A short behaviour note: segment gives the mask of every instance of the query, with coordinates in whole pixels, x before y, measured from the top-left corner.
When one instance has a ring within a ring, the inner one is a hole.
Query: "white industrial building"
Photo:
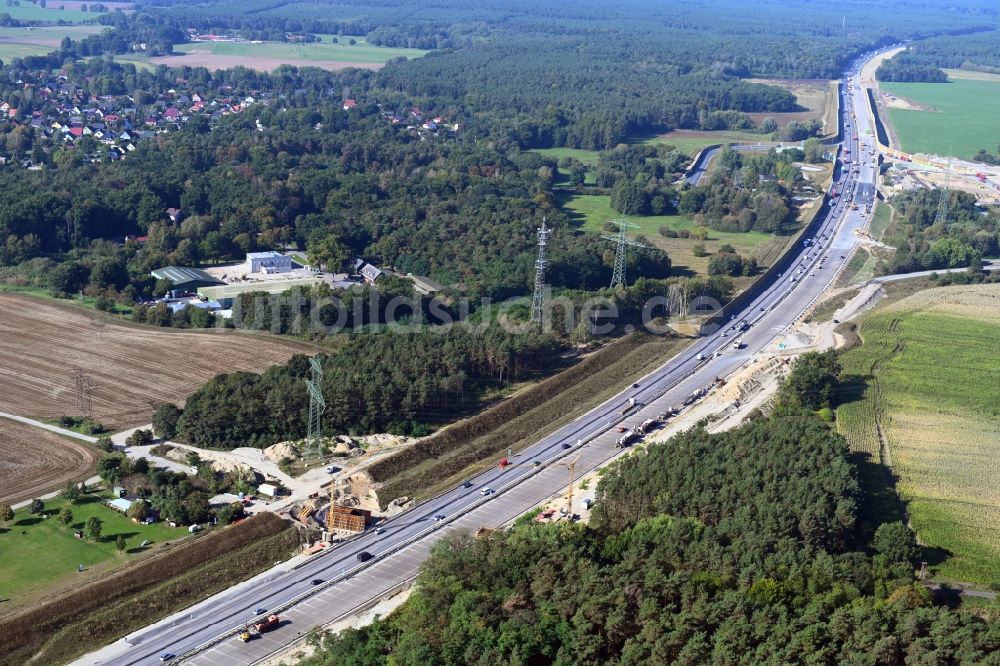
[[[258,273],[271,274],[288,272],[293,269],[291,257],[283,255],[275,251],[249,253],[246,255],[247,273]]]

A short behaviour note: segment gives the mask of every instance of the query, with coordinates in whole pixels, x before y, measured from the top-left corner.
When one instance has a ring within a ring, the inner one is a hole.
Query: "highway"
[[[876,158],[869,154],[874,142],[864,93],[857,81],[858,63],[850,69],[855,88],[844,100],[844,146],[854,160],[864,157],[856,174],[847,168],[836,172],[835,189],[843,195],[832,199],[809,245],[799,244],[794,266],[765,285],[761,294],[716,332],[702,336],[668,362],[621,393],[511,458],[515,464],[503,471],[495,468],[471,479],[471,486],[456,488],[386,522],[381,534],[369,532],[305,561],[298,569],[278,568],[206,600],[157,625],[145,629],[76,662],[82,664],[159,664],[162,653],[178,656],[167,661],[206,665],[250,664],[278,650],[316,626],[330,622],[415,576],[434,543],[452,529],[502,525],[565,488],[566,469],[555,462],[560,458],[581,455],[576,469],[580,475],[621,453],[615,445],[617,423],[632,426],[681,403],[693,392],[710,386],[716,378],[730,375],[786,331],[833,281],[855,247],[856,231],[867,224],[865,205],[874,197],[877,172]],[[280,610],[282,626],[245,644],[232,634],[249,619],[257,608]],[[729,328],[745,321],[751,328],[737,336]],[[363,564],[357,556],[364,551],[374,557]],[[745,348],[732,348],[734,337],[742,338]],[[631,397],[638,405],[621,415]],[[480,491],[488,486],[495,492],[487,496]]]

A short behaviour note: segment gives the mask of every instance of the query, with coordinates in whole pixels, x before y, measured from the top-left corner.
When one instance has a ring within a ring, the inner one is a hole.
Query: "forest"
[[[984,211],[976,206],[976,198],[967,192],[948,190],[949,203],[945,219],[939,222],[937,218],[941,191],[912,190],[898,194],[891,200],[897,215],[884,236],[884,241],[897,248],[890,259],[881,263],[878,270],[887,274],[962,267],[979,264],[984,257],[996,257],[1000,252],[1000,221],[995,211]]]
[[[869,532],[858,528],[864,495],[845,442],[806,405],[827,403],[821,394],[839,369],[818,353],[803,361],[813,369],[794,369],[800,377],[786,386],[775,410],[731,431],[713,434],[697,427],[614,463],[601,477],[589,524],[540,524],[527,517],[512,528],[477,539],[457,531],[441,541],[423,567],[414,592],[399,610],[367,626],[317,638],[317,653],[301,661],[302,666],[456,664],[744,664],[781,663],[808,664],[999,663],[1000,629],[997,620],[940,605],[913,574],[922,553],[913,533],[902,523],[886,523]]]

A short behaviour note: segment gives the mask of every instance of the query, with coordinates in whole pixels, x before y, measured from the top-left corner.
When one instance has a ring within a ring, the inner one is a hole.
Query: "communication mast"
[[[318,356],[309,357],[311,369],[311,378],[306,380],[307,388],[310,397],[308,426],[307,433],[307,450],[314,450],[317,457],[322,456],[321,417],[326,407],[326,403],[322,393],[323,370]]]
[[[646,248],[648,246],[629,239],[627,235],[627,229],[638,229],[639,227],[623,218],[610,221],[619,227],[619,231],[612,235],[602,235],[602,238],[616,243],[616,250],[614,270],[611,285],[612,288],[626,285],[626,271],[627,249],[630,246],[640,248]]]
[[[93,419],[92,395],[94,388],[94,384],[91,378],[81,368],[75,368],[71,370],[71,376],[74,381],[76,393],[78,413],[84,418]]]
[[[537,229],[538,241],[538,255],[535,264],[535,273],[534,290],[531,313],[531,322],[539,324],[543,323],[543,308],[545,287],[544,276],[547,261],[545,253],[548,238],[552,231],[546,227],[546,218],[543,217],[542,226]]]

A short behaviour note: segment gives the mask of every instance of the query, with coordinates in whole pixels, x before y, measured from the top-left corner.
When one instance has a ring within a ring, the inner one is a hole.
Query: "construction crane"
[[[566,495],[567,501],[567,515],[569,520],[572,521],[573,515],[573,490],[575,479],[575,472],[576,466],[582,457],[582,453],[579,453],[573,460],[557,463],[566,466],[568,473],[568,483]]]

